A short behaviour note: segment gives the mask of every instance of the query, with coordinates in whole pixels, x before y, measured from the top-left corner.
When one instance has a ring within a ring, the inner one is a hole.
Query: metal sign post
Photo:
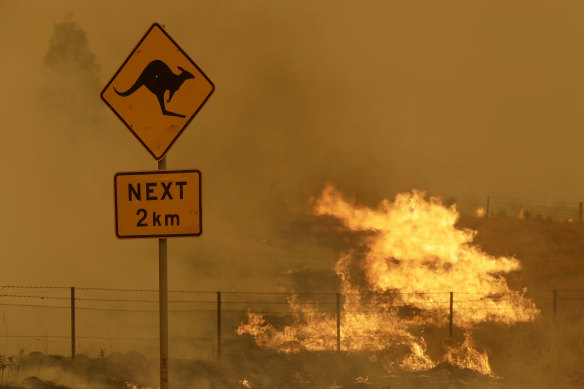
[[[168,304],[168,288],[167,265],[167,238],[159,238],[159,312],[160,334],[160,389],[168,389]],[[158,170],[166,170],[166,157],[165,157],[158,161]]]
[[[166,171],[166,153],[214,92],[214,85],[201,69],[171,37],[160,24],[154,22],[101,92],[101,99],[133,134],[158,163],[158,171],[117,173],[114,177],[114,187],[116,234],[119,238],[159,238],[159,306],[160,338],[160,389],[169,389],[168,315],[167,237],[198,236],[202,234],[201,197],[201,172],[195,169]],[[72,352],[74,358],[74,342]]]

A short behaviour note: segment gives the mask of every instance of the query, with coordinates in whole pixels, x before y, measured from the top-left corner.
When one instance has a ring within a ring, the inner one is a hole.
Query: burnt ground
[[[551,222],[539,219],[522,220],[509,217],[467,218],[459,220],[459,226],[479,231],[474,242],[491,255],[509,255],[519,258],[523,266],[521,270],[505,276],[513,290],[527,289],[528,296],[534,299],[542,314],[536,321],[509,326],[487,323],[473,328],[473,337],[477,350],[488,353],[494,376],[490,377],[444,364],[424,372],[409,372],[401,370],[394,364],[381,363],[385,355],[368,353],[326,352],[306,352],[288,355],[259,349],[248,336],[225,338],[222,360],[170,360],[170,387],[211,389],[234,388],[305,388],[326,389],[347,388],[402,389],[425,388],[520,388],[539,389],[584,387],[584,322],[584,226],[572,223]],[[47,389],[88,388],[114,389],[127,387],[125,380],[143,387],[156,387],[158,383],[158,361],[136,353],[106,355],[102,358],[79,355],[74,363],[65,357],[33,353],[14,358],[14,365],[3,370],[3,388]],[[427,345],[442,342],[448,337],[448,328],[436,328],[426,331]],[[321,279],[319,271],[303,273],[300,279],[309,287],[313,275],[316,286]],[[455,327],[453,342],[461,341],[463,331]],[[553,310],[553,290],[557,296],[555,316]]]
[[[230,349],[221,360],[171,360],[170,381],[173,387],[179,388],[240,389],[248,388],[281,389],[304,388],[327,389],[355,388],[398,389],[426,388],[430,389],[455,388],[491,389],[500,388],[581,388],[584,383],[584,373],[581,368],[582,357],[575,348],[577,343],[560,335],[556,336],[558,345],[543,344],[537,328],[533,326],[520,329],[521,334],[512,342],[505,338],[505,329],[483,328],[487,335],[477,330],[477,340],[492,353],[491,362],[496,377],[484,376],[473,371],[460,369],[447,364],[441,364],[429,371],[417,372],[407,372],[396,367],[382,368],[379,361],[383,359],[383,354],[335,352],[307,352],[288,355],[269,352],[255,347],[249,340],[225,345]],[[117,354],[108,355],[102,358],[91,358],[81,355],[74,362],[64,357],[32,353],[17,359],[13,370],[4,372],[5,382],[12,382],[0,388],[51,389],[91,388],[114,389],[126,389],[126,380],[142,387],[158,387],[158,361],[137,353]]]

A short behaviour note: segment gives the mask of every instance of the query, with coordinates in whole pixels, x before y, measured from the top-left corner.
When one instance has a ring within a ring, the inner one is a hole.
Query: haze
[[[2,284],[157,288],[157,240],[118,240],[114,235],[113,176],[117,171],[156,170],[156,162],[99,99],[100,91],[153,22],[159,22],[215,83],[216,92],[168,153],[167,168],[198,168],[203,173],[203,235],[199,238],[169,240],[169,289],[224,290],[273,290],[288,285],[287,270],[300,271],[317,259],[332,268],[340,251],[314,237],[308,201],[330,181],[343,192],[371,205],[414,188],[445,196],[494,195],[537,201],[582,201],[582,105],[584,87],[583,4],[575,1],[496,1],[400,2],[298,1],[116,2],[21,2],[0,0],[1,82],[0,114],[4,138],[0,203],[3,249]],[[65,23],[85,31],[87,42],[75,42],[80,58],[51,47],[56,25]],[[86,59],[85,66],[67,71],[67,63]]]

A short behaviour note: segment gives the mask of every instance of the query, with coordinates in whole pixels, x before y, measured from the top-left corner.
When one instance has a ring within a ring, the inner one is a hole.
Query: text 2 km
[[[175,226],[173,225],[180,226],[180,218],[178,214],[158,214],[154,211],[152,214],[152,226]],[[142,208],[137,210],[136,215],[141,217],[137,223],[137,227],[148,227],[148,219],[147,221],[148,214],[146,210]]]

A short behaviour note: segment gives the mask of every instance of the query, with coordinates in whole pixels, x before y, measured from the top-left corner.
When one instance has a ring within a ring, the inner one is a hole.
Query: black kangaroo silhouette
[[[166,110],[164,100],[164,95],[168,89],[170,93],[167,102],[170,102],[174,94],[182,85],[185,80],[194,78],[195,76],[181,67],[177,66],[181,73],[177,75],[172,72],[168,65],[160,60],[153,60],[147,65],[133,85],[126,92],[120,92],[114,87],[115,92],[119,95],[124,97],[132,94],[143,85],[147,87],[149,91],[156,95],[161,108],[163,115],[174,116],[184,118],[185,115],[180,114]]]

